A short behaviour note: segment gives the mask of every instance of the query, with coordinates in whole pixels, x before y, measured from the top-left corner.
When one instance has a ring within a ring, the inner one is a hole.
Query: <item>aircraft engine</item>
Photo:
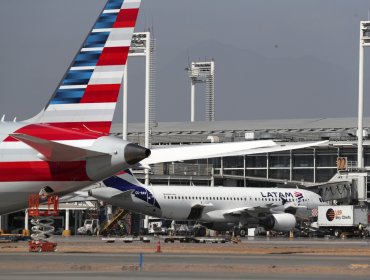
[[[136,164],[142,160],[150,156],[151,152],[149,149],[111,136],[103,136],[95,140],[90,150],[107,154],[102,156],[89,158],[86,165],[87,174],[90,179],[97,181],[107,178]]]
[[[260,221],[260,224],[266,228],[267,230],[284,231],[289,231],[293,228],[294,228],[296,223],[296,219],[294,215],[287,213],[284,213],[280,214],[272,214],[268,216],[264,219]]]

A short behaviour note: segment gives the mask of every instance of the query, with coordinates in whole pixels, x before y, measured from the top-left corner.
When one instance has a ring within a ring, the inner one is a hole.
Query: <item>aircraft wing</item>
[[[284,212],[289,213],[293,213],[291,214],[297,213],[295,212],[299,209],[307,209],[307,206],[304,206],[298,205],[293,202],[289,202],[285,204],[284,205]]]
[[[242,215],[246,215],[251,216],[256,218],[260,218],[268,214],[275,213],[288,213],[295,214],[298,209],[307,209],[307,207],[305,206],[300,206],[296,205],[293,203],[286,203],[283,207],[274,205],[274,207],[272,203],[263,206],[251,207],[245,207],[230,209],[224,212],[223,214],[226,215],[238,216]]]
[[[193,145],[179,146],[175,147],[155,148],[151,149],[151,155],[139,163],[143,166],[149,166],[147,165],[163,162],[167,162],[188,160],[206,158],[210,158],[230,156],[244,155],[262,153],[281,151],[304,148],[307,147],[320,145],[327,142],[327,141],[314,142],[299,144],[280,145],[271,140],[260,140],[256,141],[233,142],[223,143],[216,143]]]
[[[264,206],[250,207],[243,207],[226,210],[223,214],[226,215],[231,215],[235,216],[236,215],[240,215],[247,214],[251,216],[256,217],[260,216],[261,214],[265,214],[270,213],[270,209],[272,209],[272,205],[274,205],[272,203]]]
[[[10,134],[10,136],[26,144],[34,149],[39,152],[43,156],[45,160],[50,161],[73,161],[93,157],[108,155],[109,154],[104,153],[76,147],[67,145],[60,143],[36,137],[24,134],[14,133],[15,134]]]
[[[213,204],[211,203],[207,203],[201,204],[197,203],[197,204],[192,205],[192,208],[199,208],[204,209],[202,208],[213,206]]]

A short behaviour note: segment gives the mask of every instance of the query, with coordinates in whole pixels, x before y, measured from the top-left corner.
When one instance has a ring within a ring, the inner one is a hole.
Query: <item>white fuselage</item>
[[[131,195],[123,197],[118,195],[123,191],[112,188],[106,187],[93,190],[92,195],[97,198],[117,206],[140,213],[160,218],[175,220],[195,220],[207,223],[239,223],[246,224],[256,220],[256,215],[248,215],[246,209],[250,209],[250,213],[255,213],[261,210],[261,214],[265,214],[284,213],[288,204],[297,207],[296,217],[304,219],[309,217],[312,209],[323,203],[320,196],[313,192],[300,189],[274,188],[263,188],[219,187],[206,187],[162,186],[153,186],[145,187],[141,186],[132,191]],[[150,199],[153,195],[156,200]]]
[[[38,194],[43,188],[48,187],[56,193],[61,195],[72,192],[108,177],[130,166],[125,161],[124,151],[128,143],[119,139],[107,136],[97,137],[93,140],[91,136],[84,139],[78,140],[74,139],[68,140],[68,130],[64,135],[64,140],[56,140],[55,142],[79,148],[105,152],[107,156],[98,157],[89,159],[89,158],[73,161],[47,161],[43,160],[38,151],[24,143],[10,138],[9,134],[31,127],[27,132],[33,132],[37,125],[31,125],[27,123],[1,122],[0,125],[0,214],[21,210],[28,206],[28,199],[30,194]],[[50,131],[51,135],[54,131],[51,127]],[[64,131],[59,129],[58,133]]]

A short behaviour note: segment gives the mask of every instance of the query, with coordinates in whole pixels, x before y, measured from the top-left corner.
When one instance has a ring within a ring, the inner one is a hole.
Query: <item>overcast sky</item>
[[[236,0],[222,1],[214,0],[143,0],[136,31],[142,31],[146,28],[151,28],[157,41],[156,112],[158,121],[190,121],[190,83],[184,70],[190,60],[216,59],[216,120],[230,120],[300,118],[357,117],[359,28],[361,20],[368,20],[369,0]],[[106,2],[102,0],[0,0],[0,114],[6,114],[6,120],[28,118],[39,112],[49,99]],[[141,122],[144,118],[144,58],[129,58],[129,122]],[[370,50],[366,50],[366,56],[365,114],[369,117],[370,111]],[[204,120],[204,88],[198,87],[196,120]],[[116,121],[120,120],[122,110],[118,110]]]

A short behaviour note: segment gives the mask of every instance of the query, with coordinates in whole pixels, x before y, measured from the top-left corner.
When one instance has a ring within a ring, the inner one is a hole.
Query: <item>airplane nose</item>
[[[125,147],[124,154],[125,160],[128,164],[132,165],[137,163],[146,158],[150,156],[151,152],[150,149],[140,146],[136,144],[130,143]]]

